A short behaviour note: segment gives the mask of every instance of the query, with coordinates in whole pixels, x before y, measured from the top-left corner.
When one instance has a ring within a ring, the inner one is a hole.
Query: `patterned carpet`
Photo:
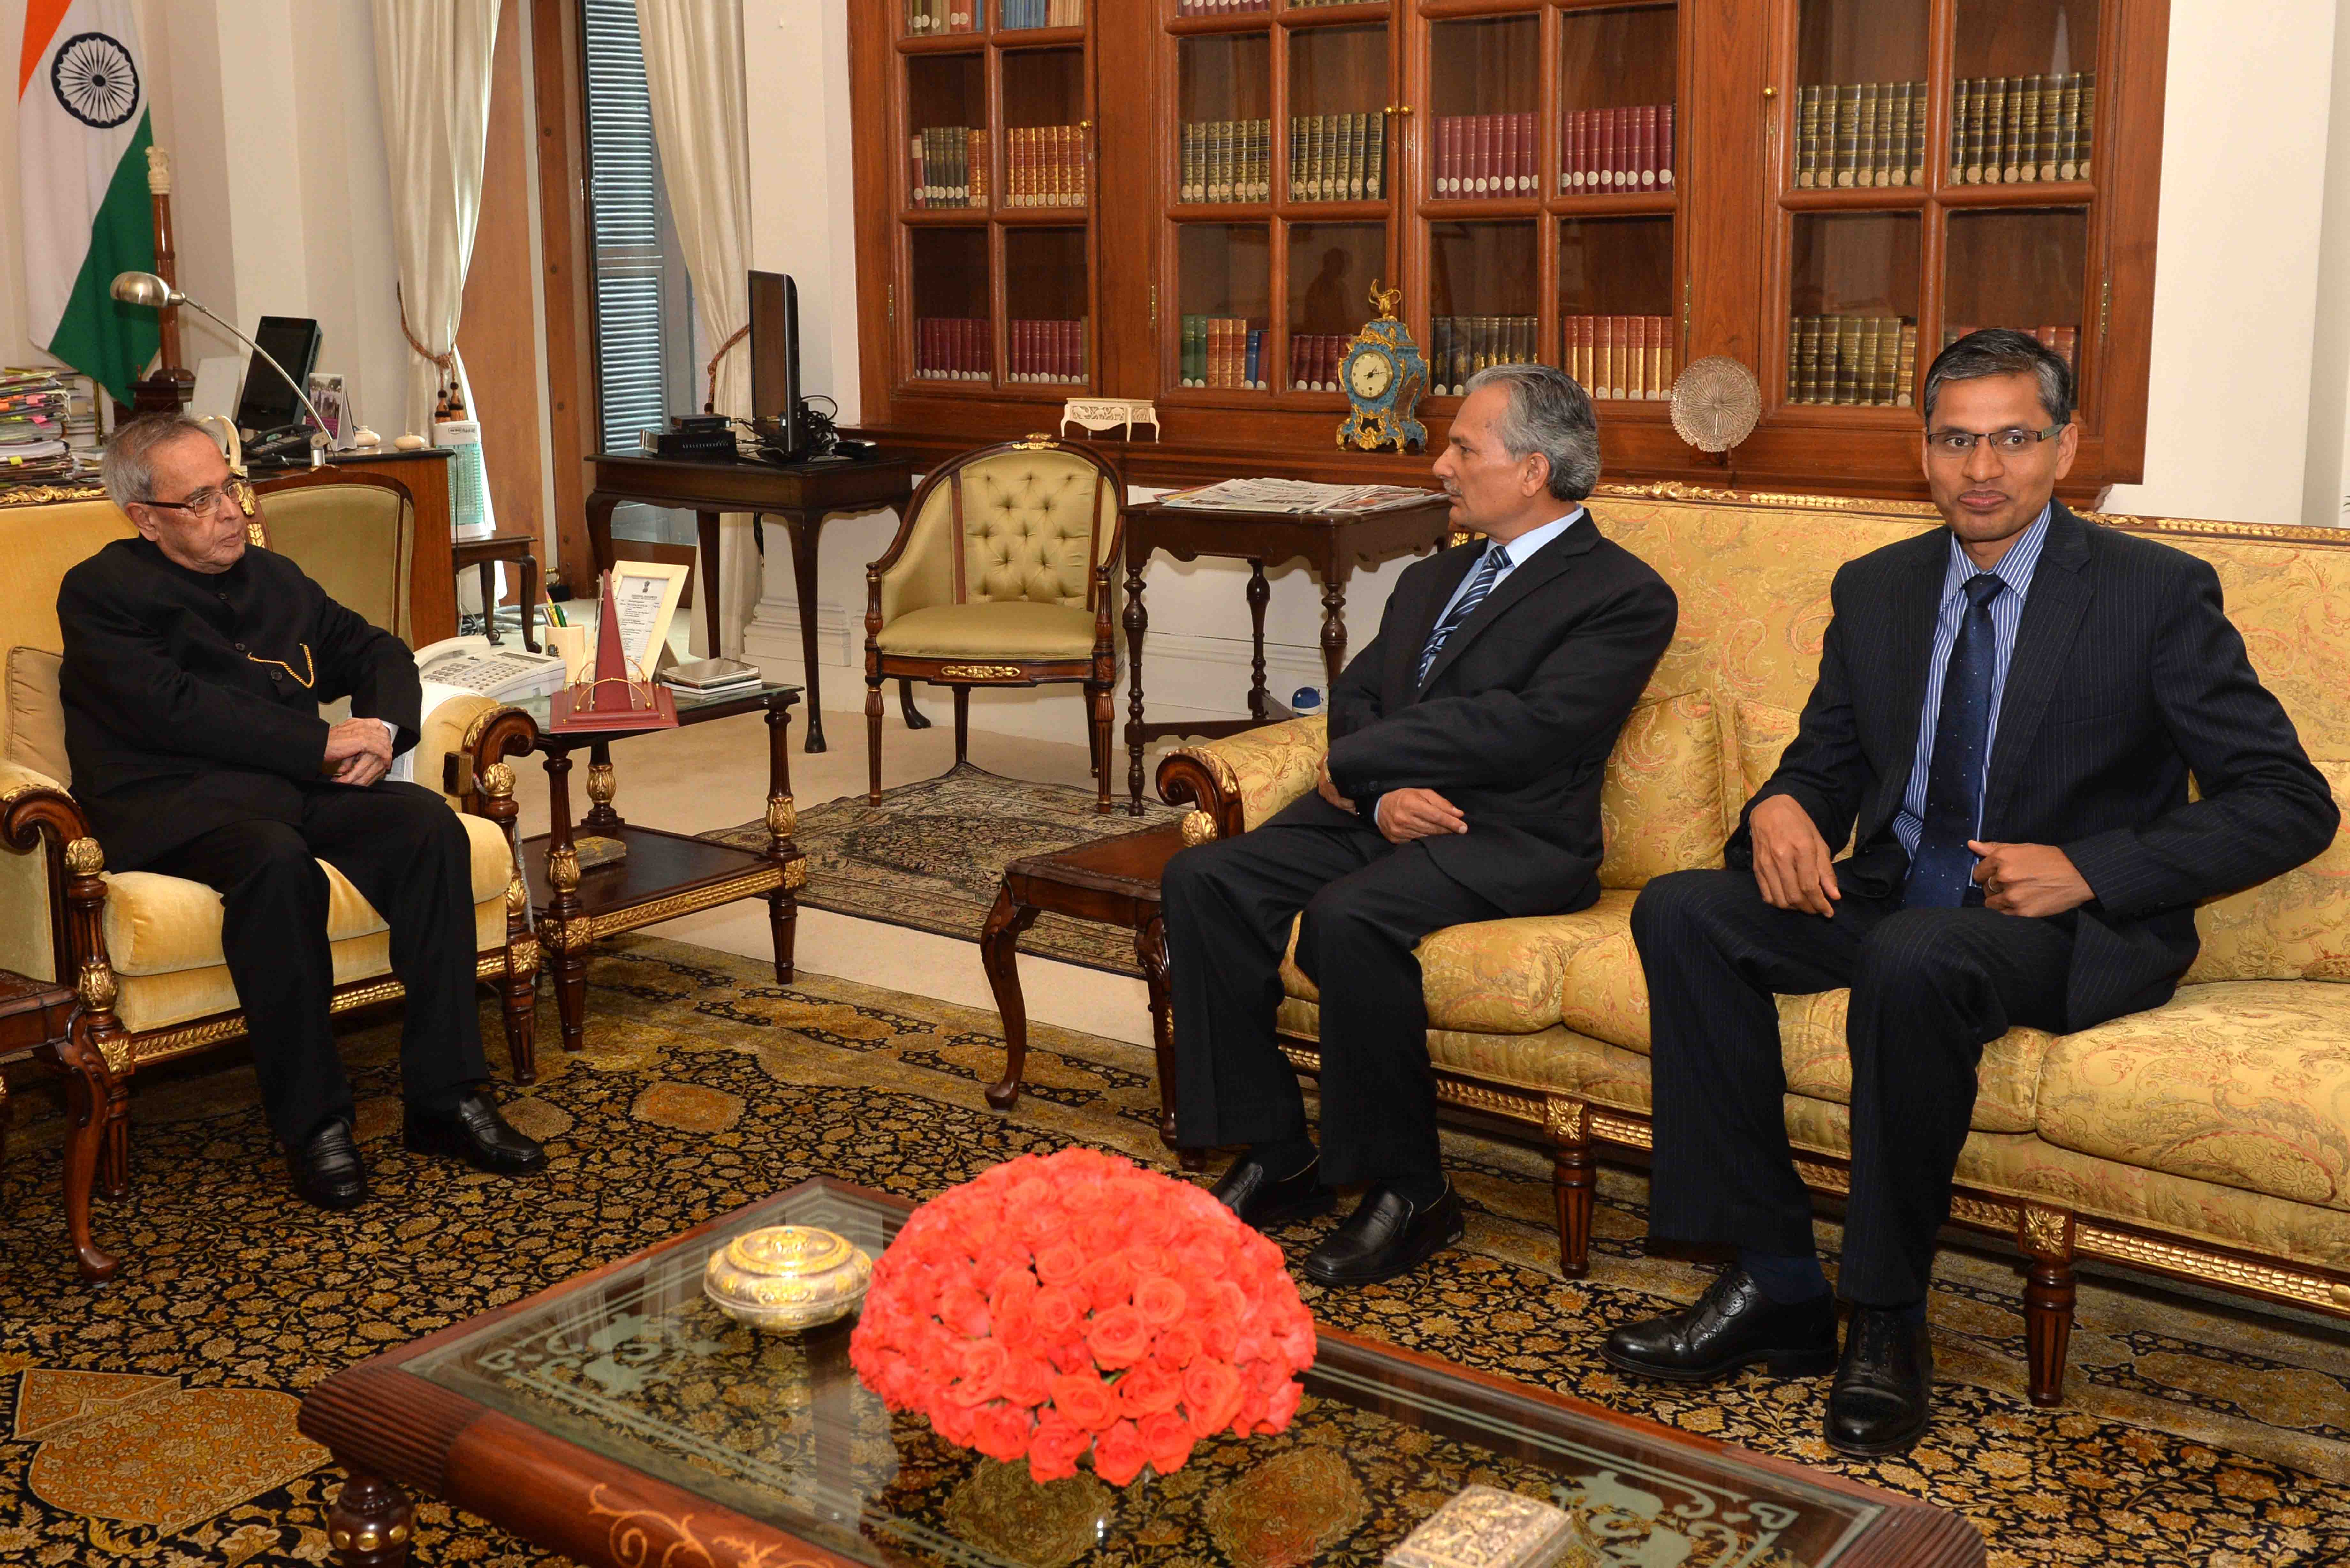
[[[794,840],[809,858],[809,879],[800,901],[810,907],[977,942],[1006,864],[1025,856],[1054,853],[1097,838],[1146,830],[1177,819],[1181,814],[1146,797],[1142,817],[1128,816],[1122,804],[1108,816],[1097,814],[1095,791],[1002,777],[963,762],[939,777],[884,790],[880,806],[869,806],[860,794],[829,801],[801,813]],[[1128,931],[1047,913],[1020,939],[1023,952],[1122,974],[1140,975]],[[701,835],[712,841],[763,852],[768,840],[764,820]]]
[[[377,1199],[354,1216],[325,1216],[289,1199],[243,1066],[145,1075],[136,1094],[135,1185],[127,1202],[100,1205],[100,1240],[127,1259],[120,1281],[99,1291],[77,1282],[61,1241],[54,1115],[29,1083],[15,1097],[0,1210],[0,1563],[285,1565],[324,1559],[323,1505],[341,1479],[292,1427],[298,1397],[334,1370],[662,1238],[819,1171],[919,1198],[1017,1153],[1085,1141],[1162,1165],[1148,1052],[1041,1025],[1034,1030],[1030,1093],[1009,1117],[984,1109],[999,1052],[993,1015],[821,977],[780,989],[760,961],[640,939],[612,943],[593,963],[588,1049],[568,1059],[550,1045],[544,1081],[512,1096],[515,1120],[549,1142],[555,1169],[534,1185],[497,1182],[399,1149],[394,1025],[377,1022],[347,1033]],[[1309,1307],[1333,1324],[1956,1508],[1983,1531],[1992,1563],[2313,1565],[2350,1561],[2350,1355],[2337,1330],[2091,1280],[2084,1283],[2067,1410],[2037,1412],[2022,1397],[2021,1278],[1997,1257],[1947,1254],[1932,1307],[1944,1381],[1934,1429],[1909,1456],[1872,1463],[1836,1459],[1816,1436],[1824,1383],[1746,1376],[1715,1389],[1658,1389],[1620,1380],[1589,1353],[1606,1326],[1632,1313],[1697,1294],[1704,1271],[1643,1256],[1638,1177],[1606,1170],[1593,1277],[1572,1284],[1557,1278],[1545,1158],[1518,1146],[1451,1134],[1447,1153],[1471,1210],[1467,1244],[1393,1285],[1342,1294],[1304,1286]],[[417,1561],[517,1565],[552,1560],[523,1542],[424,1500]],[[1295,1259],[1329,1220],[1280,1237]],[[1190,1545],[1164,1561],[1215,1562]]]

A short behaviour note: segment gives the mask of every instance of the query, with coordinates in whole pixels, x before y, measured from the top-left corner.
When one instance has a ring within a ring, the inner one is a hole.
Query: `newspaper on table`
[[[1379,484],[1341,485],[1268,477],[1230,480],[1160,496],[1159,504],[1180,508],[1244,512],[1312,514],[1378,511],[1426,503],[1440,493],[1419,488]]]

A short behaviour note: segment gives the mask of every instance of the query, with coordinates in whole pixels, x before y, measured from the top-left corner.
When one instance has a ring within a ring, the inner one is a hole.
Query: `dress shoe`
[[[1732,1265],[1719,1274],[1696,1303],[1677,1313],[1614,1329],[1601,1347],[1602,1359],[1618,1370],[1645,1376],[1690,1383],[1714,1380],[1758,1360],[1775,1376],[1818,1376],[1836,1365],[1836,1319],[1833,1296],[1825,1293],[1811,1301],[1785,1304],[1770,1302],[1745,1270]]]
[[[289,1151],[287,1160],[294,1186],[299,1196],[320,1209],[336,1211],[351,1210],[365,1202],[369,1195],[365,1171],[349,1121],[337,1118],[319,1127],[300,1149]]]
[[[1383,1184],[1370,1188],[1353,1214],[1310,1252],[1302,1268],[1310,1278],[1327,1286],[1357,1286],[1379,1282],[1407,1272],[1461,1239],[1464,1232],[1462,1209],[1456,1191],[1448,1184],[1442,1197],[1422,1210]]]
[[[1830,1447],[1849,1456],[1872,1457],[1901,1452],[1912,1446],[1929,1427],[1931,1412],[1932,1358],[1927,1325],[1901,1312],[1856,1305],[1854,1310],[1826,1407],[1824,1435]]]
[[[1321,1214],[1335,1206],[1335,1194],[1320,1183],[1318,1158],[1310,1159],[1302,1170],[1286,1178],[1274,1179],[1263,1163],[1245,1155],[1236,1160],[1211,1189],[1211,1195],[1247,1224],[1262,1231],[1297,1220]]]
[[[478,1091],[467,1094],[448,1112],[428,1112],[411,1106],[404,1115],[403,1143],[410,1151],[453,1156],[484,1170],[500,1174],[513,1174],[539,1169],[547,1163],[541,1146],[509,1127],[487,1095]]]

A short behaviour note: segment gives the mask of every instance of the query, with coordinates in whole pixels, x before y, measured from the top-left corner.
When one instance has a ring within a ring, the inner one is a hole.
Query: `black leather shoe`
[[[1310,1160],[1301,1171],[1288,1178],[1274,1179],[1262,1163],[1244,1155],[1236,1161],[1211,1189],[1211,1195],[1247,1224],[1262,1231],[1297,1220],[1325,1213],[1335,1205],[1335,1193],[1320,1184],[1318,1158]]]
[[[536,1170],[546,1165],[546,1157],[538,1143],[515,1131],[505,1122],[486,1093],[469,1092],[448,1112],[427,1112],[410,1106],[404,1117],[403,1144],[410,1151],[452,1156],[492,1173],[511,1174]]]
[[[369,1196],[364,1166],[348,1121],[336,1118],[317,1130],[302,1148],[289,1152],[286,1160],[296,1194],[320,1209],[338,1211],[354,1209],[366,1201]]]
[[[1753,1362],[1763,1362],[1773,1376],[1820,1376],[1835,1366],[1836,1320],[1833,1295],[1825,1293],[1810,1302],[1782,1304],[1769,1301],[1744,1269],[1733,1266],[1721,1272],[1696,1303],[1684,1310],[1615,1329],[1602,1345],[1601,1358],[1618,1370],[1649,1377],[1691,1383],[1713,1380]]]
[[[1843,1454],[1863,1457],[1881,1456],[1908,1450],[1928,1428],[1931,1413],[1932,1356],[1927,1326],[1898,1312],[1856,1305],[1826,1406],[1823,1434],[1830,1446]]]
[[[1464,1232],[1462,1209],[1456,1191],[1448,1185],[1441,1199],[1421,1210],[1383,1184],[1369,1189],[1352,1215],[1309,1253],[1302,1267],[1307,1276],[1326,1286],[1359,1286],[1403,1274],[1461,1239]]]

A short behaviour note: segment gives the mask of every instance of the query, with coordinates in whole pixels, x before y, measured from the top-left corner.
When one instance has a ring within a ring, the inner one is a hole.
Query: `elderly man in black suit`
[[[1830,1446],[1860,1456],[1904,1450],[1929,1424],[1931,1361],[1924,1318],[1931,1261],[1973,1104],[1981,1048],[2016,1024],[2072,1032],[2167,1002],[2195,955],[2197,902],[2285,872],[2330,843],[2338,811],[2286,714],[2253,672],[2211,566],[2180,551],[2084,522],[2051,498],[2076,452],[2072,373],[2064,360],[2023,333],[1987,329],[1958,340],[1934,360],[1924,385],[1923,471],[1948,527],[1849,561],[1836,574],[1817,681],[1778,770],[1747,806],[1721,870],[1680,872],[1648,884],[1632,917],[1650,996],[1654,1096],[1653,1238],[1737,1249],[1737,1257],[1692,1308],[1615,1330],[1602,1354],[1617,1369],[1684,1381],[1708,1380],[1759,1360],[1783,1376],[1835,1369],[1825,1418]],[[1852,1174],[1838,1287],[1854,1307],[1839,1359],[1835,1304],[1813,1246],[1809,1197],[1791,1161],[1774,996],[1850,986]]]
[[[1170,864],[1161,885],[1177,1040],[1179,1135],[1187,1146],[1248,1145],[1213,1190],[1245,1220],[1262,1229],[1332,1206],[1329,1185],[1370,1184],[1355,1213],[1309,1254],[1305,1272],[1326,1285],[1364,1284],[1408,1271],[1461,1235],[1461,1209],[1441,1169],[1417,944],[1430,931],[1460,923],[1580,909],[1596,899],[1601,777],[1616,737],[1676,628],[1677,599],[1656,572],[1609,540],[1583,504],[1599,472],[1596,421],[1583,388],[1552,367],[1492,368],[1474,378],[1433,470],[1453,499],[1453,522],[1484,536],[1413,565],[1398,579],[1377,635],[1347,667],[1329,696],[1328,748],[1318,789],[1241,838],[1189,848]],[[1281,955],[1299,913],[1298,962],[1321,988],[1321,1147],[1309,1139],[1299,1086],[1274,1036]]]
[[[263,1097],[301,1196],[326,1209],[349,1209],[366,1199],[365,1170],[353,1136],[351,1091],[337,1056],[328,1010],[333,985],[323,859],[337,867],[388,920],[392,967],[407,991],[402,1054],[408,1147],[455,1156],[488,1171],[516,1172],[544,1166],[544,1151],[505,1124],[482,1086],[490,1075],[480,1044],[469,837],[436,792],[384,777],[395,756],[417,742],[421,690],[411,649],[332,599],[287,558],[250,545],[229,466],[202,425],[175,414],[143,417],[116,430],[102,462],[101,478],[140,536],[114,542],[65,575],[57,602],[65,653],[60,676],[74,790],[116,870],[147,869],[208,884],[223,895],[224,959],[248,1021]],[[348,696],[354,717],[330,725],[318,704]]]

